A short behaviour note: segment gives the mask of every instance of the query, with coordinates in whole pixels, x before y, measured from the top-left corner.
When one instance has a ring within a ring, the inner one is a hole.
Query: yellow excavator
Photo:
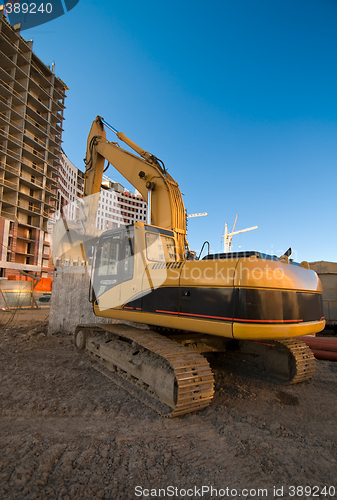
[[[201,260],[193,259],[186,238],[186,213],[179,186],[169,174],[161,160],[141,148],[98,116],[92,125],[87,143],[84,197],[89,197],[100,192],[105,160],[118,170],[138,191],[147,203],[147,221],[106,231],[96,237],[92,264],[91,299],[95,315],[120,321],[115,324],[78,326],[75,333],[75,344],[94,358],[108,377],[121,377],[128,389],[161,414],[167,416],[175,416],[205,408],[211,401],[214,391],[214,377],[204,353],[219,352],[237,361],[244,360],[291,384],[308,380],[314,372],[315,362],[312,352],[305,344],[294,338],[321,331],[325,324],[322,310],[322,287],[317,274],[310,269],[307,262],[293,263],[286,254],[279,258],[257,252],[244,252],[213,255],[209,254]],[[128,151],[115,142],[108,142],[105,128],[112,130],[134,153]],[[83,240],[95,235],[96,212],[89,219]],[[71,238],[78,243],[81,238]],[[85,252],[85,243],[80,247]]]

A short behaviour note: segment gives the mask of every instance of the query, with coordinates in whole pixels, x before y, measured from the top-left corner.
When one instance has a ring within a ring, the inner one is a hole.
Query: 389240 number
[[[289,486],[288,491],[289,496],[292,497],[296,496],[296,498],[301,497],[306,497],[310,496],[315,497],[334,497],[336,493],[336,489],[333,485],[328,487],[326,486],[320,488],[319,486],[314,486],[312,487],[308,486],[302,487],[304,486]]]
[[[29,13],[30,14],[42,13],[52,14],[52,4],[48,3],[44,4],[44,3],[39,4],[33,3],[28,4],[27,2],[21,3],[17,3],[9,2],[5,4],[4,12],[5,10],[5,16],[12,13],[17,14],[21,13],[25,14]]]

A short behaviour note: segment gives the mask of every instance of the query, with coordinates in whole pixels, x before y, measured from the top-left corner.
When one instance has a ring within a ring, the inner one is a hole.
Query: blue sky
[[[225,221],[231,227],[238,212],[237,229],[258,225],[258,230],[234,236],[232,250],[256,250],[279,255],[291,246],[296,260],[337,260],[337,212],[335,198],[337,182],[336,154],[337,138],[337,2],[333,0],[268,0],[154,1],[150,0],[121,2],[80,0],[79,4],[63,17],[21,33],[25,39],[34,38],[33,49],[45,64],[56,63],[56,73],[69,87],[65,113],[63,148],[73,163],[82,170],[87,137],[92,121],[98,114],[141,146],[163,160],[170,173],[179,183],[188,213],[208,211],[208,217],[189,220],[188,237],[191,248],[199,251],[204,240],[210,240],[212,252],[221,251]],[[126,185],[120,176],[110,169],[107,175]]]

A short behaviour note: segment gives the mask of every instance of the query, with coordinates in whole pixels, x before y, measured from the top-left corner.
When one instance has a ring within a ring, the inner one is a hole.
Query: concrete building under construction
[[[33,41],[25,41],[15,29],[9,25],[5,19],[1,17],[0,22],[0,276],[5,277],[17,273],[21,270],[36,273],[43,277],[51,274],[53,267],[50,257],[50,243],[47,231],[47,222],[49,217],[57,208],[58,171],[60,167],[62,126],[67,86],[54,74],[54,65],[50,69],[32,51]]]

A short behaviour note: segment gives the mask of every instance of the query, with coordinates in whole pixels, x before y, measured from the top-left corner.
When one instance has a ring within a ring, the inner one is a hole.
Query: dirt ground
[[[331,498],[337,495],[336,407],[337,403],[337,362],[318,361],[313,380],[295,386],[282,385],[242,366],[234,365],[217,358],[211,359],[216,381],[216,394],[208,409],[172,420],[162,418],[129,395],[92,367],[92,361],[83,354],[75,352],[71,338],[60,335],[46,336],[48,309],[36,311],[0,312],[0,498],[5,500],[38,499],[109,499],[166,498],[182,499],[193,498],[287,498]]]

